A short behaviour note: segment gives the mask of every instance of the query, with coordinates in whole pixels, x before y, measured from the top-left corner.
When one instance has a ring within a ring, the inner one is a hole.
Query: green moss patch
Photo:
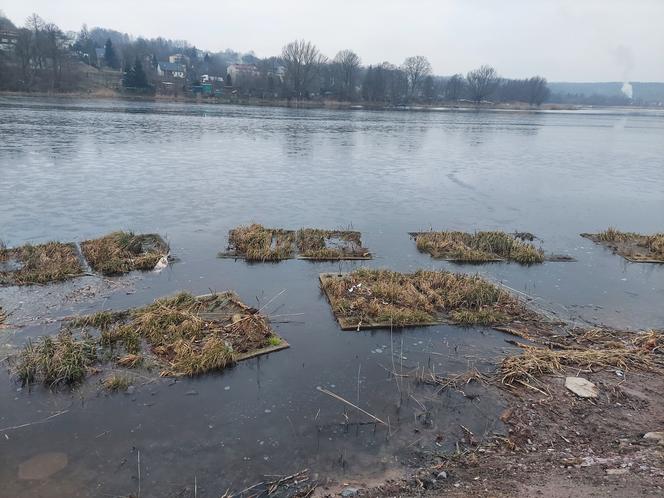
[[[270,228],[266,228],[261,225],[255,224],[243,226],[230,230],[227,252],[219,253],[219,257],[242,258],[248,261],[268,262],[294,258],[322,261],[334,260],[372,259],[369,250],[362,246],[360,232],[348,230],[328,230],[305,228],[296,231]]]
[[[0,247],[0,285],[18,285],[43,284],[65,280],[82,275],[83,271],[76,245],[57,242],[49,242],[44,244],[34,245],[27,244],[16,248],[8,248]]]
[[[615,253],[632,262],[651,263],[664,263],[664,233],[658,233],[651,235],[644,235],[632,232],[622,232],[613,228],[610,228],[605,231],[597,233],[584,233],[580,235],[597,243],[609,248]]]
[[[402,327],[452,323],[462,325],[504,325],[519,320],[532,318],[533,314],[524,308],[518,300],[505,290],[476,275],[457,274],[443,271],[418,271],[414,273],[400,273],[388,270],[362,269],[343,274],[320,274],[321,285],[332,307],[333,313],[344,330],[368,328]]]
[[[135,270],[141,270],[145,271],[154,269],[158,262],[169,254],[168,244],[157,234],[135,234],[131,232],[118,231],[97,239],[88,240],[81,243],[81,250],[92,269],[107,276],[123,274]]]
[[[541,263],[545,260],[544,252],[525,240],[533,238],[531,234],[510,234],[500,231],[483,231],[472,233],[453,231],[437,231],[410,233],[415,240],[418,250],[428,253],[434,258],[460,262],[479,263],[502,261],[514,261],[525,265]]]

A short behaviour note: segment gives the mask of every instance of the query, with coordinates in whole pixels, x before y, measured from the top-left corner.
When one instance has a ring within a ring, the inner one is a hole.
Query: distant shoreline
[[[88,92],[24,92],[0,91],[0,97],[20,97],[53,98],[91,100],[108,100],[150,102],[166,102],[200,104],[302,109],[399,111],[419,112],[456,110],[461,111],[507,111],[530,112],[553,111],[573,111],[607,109],[662,110],[658,107],[648,106],[593,106],[549,103],[538,106],[533,106],[522,102],[487,104],[475,104],[468,102],[429,104],[418,103],[410,105],[396,105],[361,101],[355,102],[349,102],[330,100],[312,100],[262,99],[254,97],[243,98],[239,97],[225,98],[221,97],[202,97],[196,98],[181,96],[169,96],[159,95],[149,96],[124,94],[111,90],[106,91]]]

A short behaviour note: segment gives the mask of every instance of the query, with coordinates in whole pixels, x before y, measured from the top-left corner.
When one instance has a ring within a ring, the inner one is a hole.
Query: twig
[[[358,364],[357,383],[357,403],[361,402],[360,401],[360,376],[361,368],[361,364],[362,363]]]
[[[63,410],[41,420],[29,423],[13,426],[2,428],[0,428],[0,432],[5,432],[30,426],[44,423],[51,419],[66,413],[70,410],[66,409],[68,410]]]
[[[286,292],[286,288],[285,288],[277,294],[272,298],[258,310],[259,313],[267,306],[272,302],[278,297],[285,292]]]
[[[317,390],[334,398],[345,403],[350,406],[354,408],[368,416],[374,420],[386,426],[389,425],[382,420],[345,399],[338,395],[330,391],[319,386]]]
[[[137,458],[138,478],[138,495],[137,493],[138,498],[140,498],[141,492],[141,475],[140,454],[140,450],[137,450]]]

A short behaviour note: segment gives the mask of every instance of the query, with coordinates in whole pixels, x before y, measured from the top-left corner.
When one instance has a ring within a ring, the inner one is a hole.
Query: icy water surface
[[[278,333],[291,344],[291,349],[242,363],[224,373],[195,379],[138,382],[134,394],[109,396],[96,390],[95,379],[74,393],[19,390],[3,368],[0,383],[0,496],[113,496],[137,493],[137,456],[141,458],[141,496],[191,495],[196,481],[198,496],[219,496],[227,489],[238,491],[260,480],[263,474],[289,474],[308,467],[321,478],[351,479],[354,475],[377,473],[406,461],[413,449],[439,442],[444,450],[452,448],[463,424],[479,435],[500,431],[501,400],[484,396],[470,400],[457,393],[440,394],[406,380],[399,384],[386,370],[409,372],[419,365],[444,373],[491,367],[491,361],[513,349],[499,332],[442,326],[402,331],[341,332],[318,285],[317,274],[368,265],[398,269],[437,268],[479,273],[532,296],[542,307],[566,319],[637,329],[664,326],[664,265],[630,264],[577,234],[612,227],[643,232],[664,231],[664,117],[663,113],[384,112],[271,109],[177,104],[1,98],[0,106],[0,238],[10,246],[51,240],[78,241],[119,229],[162,233],[180,260],[160,274],[136,274],[112,281],[87,278],[57,286],[0,289],[0,304],[11,312],[11,328],[0,331],[0,358],[30,338],[58,330],[54,319],[80,312],[140,305],[182,289],[198,294],[233,288],[248,305],[264,304],[285,289],[268,307]],[[377,258],[371,262],[333,264],[298,261],[253,265],[214,257],[225,245],[228,228],[253,221],[286,228],[357,228]],[[418,252],[406,232],[429,229],[532,231],[542,239],[545,250],[575,256],[575,263],[549,263],[529,268],[511,264],[464,266],[435,261]],[[320,385],[390,422],[390,429],[365,423],[368,419],[316,390]]]

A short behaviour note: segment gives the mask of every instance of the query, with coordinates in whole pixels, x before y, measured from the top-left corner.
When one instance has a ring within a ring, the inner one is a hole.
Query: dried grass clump
[[[442,232],[426,232],[414,234],[418,250],[429,253],[432,257],[451,260],[476,263],[493,261],[508,260],[524,264],[542,263],[544,259],[544,252],[533,245],[514,236],[500,231],[491,231],[477,232],[473,234],[455,231],[444,231]]]
[[[135,270],[153,270],[161,258],[168,255],[168,246],[158,234],[135,234],[131,232],[118,231],[97,239],[85,241],[81,243],[82,252],[93,269],[105,275],[116,275]]]
[[[16,269],[6,270],[0,264],[0,284],[17,285],[40,284],[65,280],[82,274],[83,270],[79,260],[76,248],[73,244],[68,244],[57,242],[50,242],[34,246],[29,244],[11,249],[0,247],[0,263],[13,263]]]
[[[362,247],[360,233],[355,231],[327,230],[304,228],[296,232],[289,230],[266,228],[258,224],[248,225],[229,230],[229,244],[227,252],[220,253],[219,257],[228,257],[243,258],[249,261],[279,261],[297,256],[304,259],[319,260],[364,259],[370,259],[371,255],[367,248]]]
[[[585,233],[580,235],[593,241],[604,245],[610,248],[616,253],[631,261],[638,262],[664,262],[664,233],[658,233],[651,235],[644,235],[633,232],[622,232],[614,228],[610,228],[604,231],[594,234]]]
[[[369,258],[371,255],[368,249],[362,246],[360,231],[336,231],[306,228],[298,230],[296,238],[296,242],[300,257],[308,259],[321,260],[334,260],[350,258]]]
[[[132,379],[127,376],[118,374],[112,374],[104,379],[102,382],[103,387],[109,391],[114,392],[122,391],[126,391],[132,383]]]
[[[664,259],[664,233],[660,233],[648,236],[645,236],[644,246],[658,259]]]
[[[641,237],[641,235],[637,233],[633,232],[622,232],[614,228],[610,227],[606,230],[598,233],[596,236],[597,240],[603,242],[622,242],[630,240]]]
[[[351,327],[363,324],[367,326],[392,324],[396,326],[437,323],[445,316],[457,324],[491,324],[506,323],[524,315],[525,311],[518,301],[504,290],[476,275],[457,274],[441,271],[420,271],[410,274],[399,273],[388,270],[360,269],[348,274],[321,278],[322,285],[331,303],[335,315],[345,324]]]
[[[25,384],[40,382],[46,385],[52,386],[60,384],[74,384],[83,380],[89,367],[97,361],[97,347],[95,342],[90,336],[85,334],[77,339],[69,331],[63,331],[54,337],[43,337],[38,341],[34,343],[30,341],[11,363],[14,375]]]
[[[630,368],[639,369],[650,369],[654,364],[651,353],[643,348],[625,346],[621,347],[602,347],[595,349],[572,349],[554,350],[547,348],[532,346],[521,346],[524,352],[520,355],[506,357],[501,363],[499,371],[503,383],[510,385],[517,381],[525,381],[529,378],[560,372],[565,367],[572,367],[587,370],[608,367],[619,368],[625,370]]]
[[[196,297],[188,293],[181,293],[171,297],[156,300],[153,304],[126,312],[109,315],[104,312],[78,319],[74,323],[101,329],[99,341],[101,345],[112,350],[121,349],[125,354],[118,360],[118,364],[131,367],[142,360],[140,353],[145,346],[149,347],[154,355],[166,364],[165,375],[196,375],[215,370],[220,370],[235,362],[237,357],[272,345],[275,337],[264,316],[240,302],[234,294],[228,292]]]
[[[0,305],[0,325],[3,325],[6,320],[8,316],[8,314],[4,311],[2,307]]]
[[[293,257],[293,246],[295,238],[294,232],[280,229],[270,229],[258,224],[253,224],[248,226],[243,226],[230,230],[229,235],[229,254],[244,258],[249,261],[277,261]]]

